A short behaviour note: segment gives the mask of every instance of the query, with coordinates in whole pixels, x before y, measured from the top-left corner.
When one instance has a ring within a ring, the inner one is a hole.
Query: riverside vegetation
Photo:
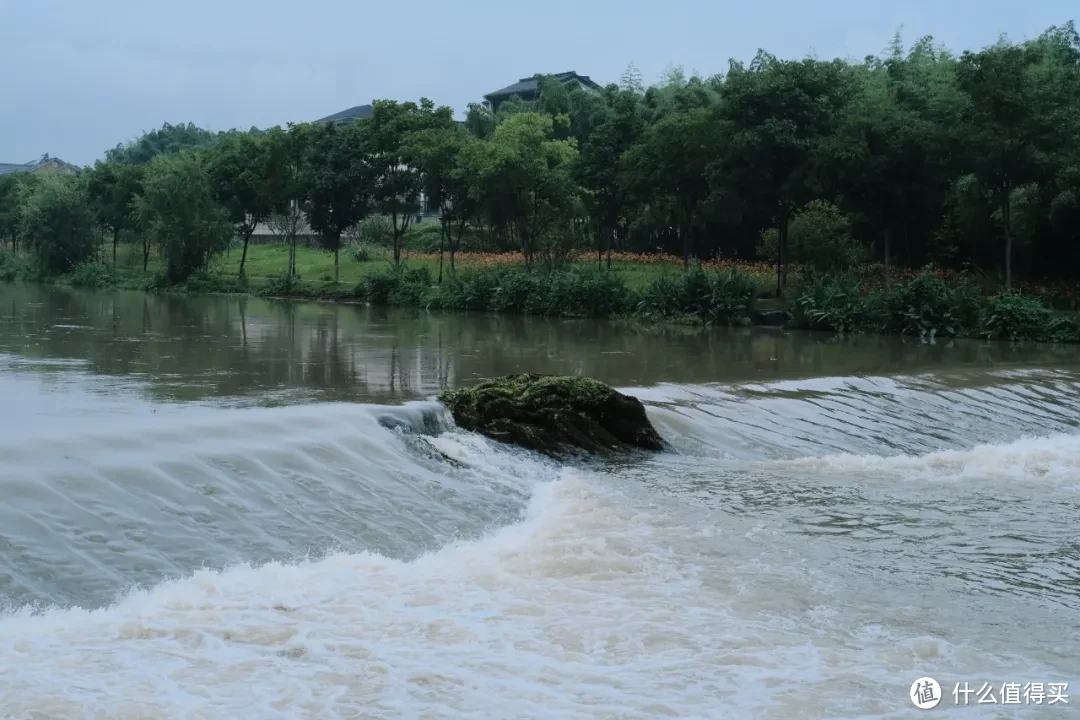
[[[926,37],[906,49],[898,36],[885,54],[860,61],[782,60],[762,51],[748,64],[732,61],[726,73],[700,78],[672,69],[658,86],[645,87],[634,67],[600,93],[568,88],[544,75],[536,101],[509,100],[494,113],[472,104],[461,123],[431,102],[376,101],[371,118],[350,125],[293,123],[285,128],[211,133],[192,125],[166,125],[116,149],[76,177],[10,174],[0,178],[0,280],[48,280],[84,286],[329,298],[440,309],[515,312],[562,316],[625,316],[734,325],[752,324],[759,304],[786,312],[790,325],[836,332],[892,332],[927,338],[970,336],[1016,340],[1078,341],[1075,292],[1080,256],[1080,38],[1071,22],[1017,45],[1006,40],[955,56]],[[258,228],[272,228],[276,244],[250,243]],[[416,223],[424,209],[439,219]]]

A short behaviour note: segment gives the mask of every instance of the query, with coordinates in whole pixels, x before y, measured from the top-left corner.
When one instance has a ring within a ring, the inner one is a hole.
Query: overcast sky
[[[0,162],[26,162],[46,153],[77,164],[90,164],[107,149],[167,122],[191,122],[215,130],[268,126],[315,119],[376,98],[414,100],[424,96],[462,112],[466,104],[532,73],[574,70],[602,83],[617,81],[630,61],[653,83],[670,64],[707,75],[726,69],[729,58],[749,60],[760,47],[782,57],[861,57],[882,51],[898,28],[908,43],[928,33],[956,52],[991,44],[1002,31],[1018,41],[1080,15],[1074,0],[910,0],[886,3],[869,0],[773,0],[769,2],[585,0],[536,3],[486,0],[383,2],[356,0],[183,0],[0,0]]]

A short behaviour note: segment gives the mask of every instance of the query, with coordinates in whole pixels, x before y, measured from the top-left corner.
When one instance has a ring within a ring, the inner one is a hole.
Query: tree
[[[470,183],[459,162],[463,152],[469,153],[468,148],[482,142],[456,127],[435,129],[428,129],[414,134],[408,152],[411,162],[420,172],[422,186],[425,196],[439,208],[440,233],[439,266],[438,282],[442,282],[444,246],[449,252],[450,274],[455,274],[455,254],[468,222],[476,213],[477,203],[470,195]]]
[[[12,252],[16,251],[23,197],[22,186],[17,176],[13,173],[0,176],[0,243],[6,240],[10,242]]]
[[[1012,285],[1012,262],[1015,233],[1013,201],[1017,188],[1039,180],[1048,161],[1047,155],[1057,145],[1059,105],[1064,98],[1043,73],[1043,64],[1049,61],[1045,42],[1017,46],[1003,40],[979,53],[965,52],[960,60],[957,73],[959,86],[967,95],[969,102],[965,126],[966,144],[975,176],[999,214],[1004,237],[1004,259],[1006,288]]]
[[[233,231],[227,213],[215,200],[206,156],[192,150],[183,150],[177,153],[157,156],[147,165],[141,194],[134,201],[134,217],[148,239],[156,241],[163,251],[166,261],[166,277],[171,282],[180,282],[196,272],[206,269],[212,257],[226,248]],[[144,252],[144,264],[150,248],[148,243]]]
[[[839,60],[827,63],[814,60],[782,61],[761,51],[748,68],[734,62],[723,85],[721,112],[731,136],[731,144],[721,171],[729,182],[752,187],[773,207],[778,232],[777,255],[777,295],[782,294],[785,283],[785,248],[792,211],[811,197],[815,164],[823,140],[833,134],[852,89],[847,64]]]
[[[624,235],[627,227],[631,197],[630,188],[620,175],[624,157],[645,130],[645,123],[639,112],[638,95],[633,90],[620,90],[608,95],[608,104],[596,107],[589,121],[589,131],[581,133],[578,176],[582,186],[587,189],[584,195],[585,203],[600,230],[599,235],[606,245],[608,265],[610,269],[613,240]],[[605,245],[597,242],[598,261]]]
[[[117,261],[117,248],[121,232],[133,225],[131,214],[133,201],[140,191],[144,172],[143,166],[98,161],[88,174],[87,189],[99,224],[112,236],[112,262],[115,269]]]
[[[97,239],[94,230],[94,216],[89,203],[84,183],[75,177],[51,175],[39,178],[26,200],[21,215],[21,233],[36,258],[39,267],[44,273],[57,274],[67,272],[80,263],[88,261],[94,256]]]
[[[275,162],[274,147],[266,136],[258,137],[248,133],[231,133],[224,136],[212,150],[208,169],[216,199],[225,208],[238,236],[242,239],[243,247],[238,274],[243,275],[249,241],[258,225],[267,221],[275,210],[281,210],[286,200],[283,196],[282,187],[286,182],[288,169],[284,162]]]
[[[289,256],[287,273],[290,278],[296,274],[296,247],[299,231],[304,219],[303,208],[307,190],[304,184],[306,176],[304,170],[309,138],[313,127],[306,124],[289,124],[286,130],[276,127],[267,132],[264,139],[269,164],[278,181],[270,185],[274,193],[272,204],[275,210],[268,221],[273,232],[284,240],[289,246]]]
[[[498,124],[490,142],[469,145],[461,152],[461,175],[469,180],[471,198],[488,204],[488,212],[497,211],[518,240],[527,265],[531,264],[539,242],[568,222],[573,215],[578,189],[572,177],[578,153],[573,140],[554,140],[552,117],[535,113],[521,113],[507,117]]]
[[[693,229],[699,219],[698,208],[710,192],[708,169],[717,161],[720,145],[720,126],[709,109],[695,108],[668,115],[647,129],[639,141],[627,151],[622,165],[625,186],[639,198],[655,198],[659,193],[674,210],[674,222],[677,228],[685,268],[688,268],[692,247]]]
[[[362,123],[366,144],[366,153],[374,182],[373,197],[376,207],[391,219],[393,230],[393,261],[396,268],[400,263],[401,241],[418,209],[418,199],[422,189],[423,179],[410,148],[413,134],[429,129],[448,128],[453,125],[451,109],[447,107],[436,108],[430,100],[422,99],[419,105],[409,102],[405,103],[383,100],[374,102],[372,117]]]
[[[145,164],[160,154],[171,154],[186,149],[207,147],[214,144],[220,136],[190,123],[175,125],[166,123],[159,129],[146,132],[136,140],[124,145],[119,145],[105,152],[105,161],[129,164]]]
[[[305,189],[302,206],[312,228],[321,235],[326,247],[334,252],[335,282],[339,280],[339,256],[342,234],[366,215],[371,205],[374,177],[366,151],[366,142],[361,124],[339,126],[331,123],[310,126],[305,132],[305,155],[299,183]]]

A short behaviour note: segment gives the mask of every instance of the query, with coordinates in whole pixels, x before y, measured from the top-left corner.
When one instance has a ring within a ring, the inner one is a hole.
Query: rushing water
[[[954,684],[1061,682],[1080,692],[1080,350],[971,343],[922,344],[889,337],[845,340],[763,331],[697,331],[511,318],[453,316],[230,298],[151,297],[0,285],[0,718],[457,718],[743,718],[910,717],[909,685],[920,676],[936,677],[947,696],[934,712],[961,717],[1066,717],[1076,705],[953,705]],[[587,374],[639,396],[671,450],[653,457],[564,466],[456,429],[433,397],[440,389],[515,370]]]

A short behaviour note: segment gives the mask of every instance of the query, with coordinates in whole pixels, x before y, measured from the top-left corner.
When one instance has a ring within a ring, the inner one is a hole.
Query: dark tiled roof
[[[47,163],[54,162],[65,168],[70,168],[77,171],[77,167],[56,158],[46,155],[36,160],[22,164],[0,163],[0,175],[16,172],[32,172],[36,170]]]
[[[335,122],[340,123],[349,122],[358,119],[362,119],[371,118],[373,111],[372,105],[365,105],[357,106],[317,120],[318,123],[327,122]]]
[[[516,83],[488,94],[484,98],[507,97],[537,92],[539,82],[533,77],[521,79]],[[563,82],[575,79],[585,86],[595,89],[600,89],[599,85],[586,76],[578,74],[574,71],[553,74],[556,78]]]

